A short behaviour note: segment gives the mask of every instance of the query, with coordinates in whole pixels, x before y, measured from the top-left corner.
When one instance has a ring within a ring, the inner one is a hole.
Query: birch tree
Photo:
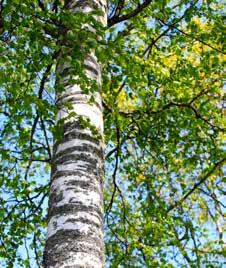
[[[0,267],[17,267],[131,267],[224,267],[224,231],[223,221],[225,205],[223,201],[224,189],[224,115],[223,66],[224,56],[223,1],[145,0],[78,1],[66,0],[0,0],[0,187]]]
[[[94,52],[84,46],[87,45],[81,41],[76,48],[75,52],[73,48],[75,40],[69,36],[69,40],[66,38],[69,33],[73,36],[73,28],[69,27],[62,21],[62,25],[60,29],[62,36],[60,39],[61,48],[57,60],[57,74],[56,87],[63,92],[57,93],[58,118],[64,122],[60,124],[63,129],[62,137],[55,143],[53,155],[49,203],[48,224],[48,232],[44,260],[45,267],[104,267],[103,221],[103,179],[104,175],[103,150],[103,123],[102,104],[100,92],[101,80],[101,70]],[[100,21],[103,25],[106,25],[106,1],[76,1],[67,1],[64,7],[69,16],[85,16],[97,10],[101,11],[101,15],[96,15],[96,19]],[[87,80],[94,80],[96,83],[96,89],[92,90],[90,88],[83,90],[80,85],[79,80],[78,66],[73,64],[73,59],[80,60],[79,64],[84,65],[84,74]],[[98,38],[98,34],[89,21],[80,26],[84,38],[89,39],[89,32]],[[77,78],[77,84],[72,82]],[[70,113],[75,115],[70,119]],[[61,51],[63,45],[65,50]],[[67,111],[67,106],[70,107]]]

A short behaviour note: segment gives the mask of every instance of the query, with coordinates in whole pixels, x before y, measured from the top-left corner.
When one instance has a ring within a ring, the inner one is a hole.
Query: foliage
[[[58,130],[54,125],[56,109],[54,82],[57,78],[55,71],[57,55],[70,47],[73,53],[64,59],[71,62],[80,78],[79,82],[86,88],[87,82],[83,73],[82,56],[88,49],[93,49],[102,65],[103,73],[103,85],[102,90],[105,126],[106,159],[105,208],[106,257],[108,267],[223,267],[223,215],[225,206],[223,202],[223,164],[224,160],[223,83],[223,14],[221,1],[172,1],[168,0],[154,1],[109,1],[108,26],[104,30],[89,16],[69,14],[64,7],[64,1],[0,0],[0,11],[0,105],[1,154],[0,177],[0,216],[1,226],[0,257],[3,267],[41,267],[42,249],[45,237],[46,213],[53,135],[57,136]],[[95,34],[80,28],[88,21],[98,30]],[[62,44],[62,38],[66,33],[68,44]],[[104,33],[104,38],[100,40],[95,37]]]

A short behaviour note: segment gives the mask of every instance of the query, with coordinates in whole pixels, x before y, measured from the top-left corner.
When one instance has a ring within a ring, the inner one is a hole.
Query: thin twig
[[[223,159],[219,161],[204,175],[199,177],[198,181],[194,184],[192,188],[185,193],[182,197],[169,206],[167,212],[169,212],[174,209],[180,204],[181,205],[190,195],[206,181],[218,168],[222,166],[226,159],[226,158],[223,158]]]

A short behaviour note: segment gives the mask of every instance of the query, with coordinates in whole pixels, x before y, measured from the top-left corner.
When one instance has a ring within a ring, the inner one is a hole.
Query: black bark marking
[[[92,205],[94,206],[86,206],[82,204],[76,203],[72,203],[74,204],[65,204],[61,206],[57,207],[53,206],[50,210],[49,208],[48,218],[49,220],[54,216],[66,215],[71,214],[75,214],[78,212],[87,212],[91,214],[92,215],[98,216],[100,222],[103,222],[103,217],[102,213],[103,213],[99,207]],[[51,204],[51,199],[50,202]]]
[[[96,238],[88,236],[82,235],[76,230],[62,230],[58,231],[54,235],[47,239],[46,244],[46,249],[44,253],[44,266],[47,267],[58,265],[56,266],[58,267],[65,262],[68,258],[68,252],[78,252],[87,253],[99,258],[103,263],[104,259],[103,253],[104,251],[104,246],[101,238],[96,237]],[[61,245],[60,251],[58,248],[59,242]],[[84,248],[84,243],[87,243],[85,247]],[[64,252],[64,254],[61,253]]]

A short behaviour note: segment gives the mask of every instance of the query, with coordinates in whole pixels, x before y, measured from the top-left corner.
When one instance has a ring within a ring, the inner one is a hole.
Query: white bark
[[[62,78],[58,79],[57,83],[66,85],[64,91],[58,94],[57,101],[59,106],[58,119],[63,118],[67,118],[68,112],[64,105],[67,101],[72,107],[71,111],[78,115],[72,119],[66,120],[63,130],[63,138],[54,144],[54,152],[49,203],[48,224],[47,238],[44,255],[44,267],[49,268],[68,268],[76,267],[99,268],[104,267],[103,219],[103,198],[102,185],[104,172],[103,169],[103,121],[101,101],[101,95],[99,91],[93,93],[94,102],[89,102],[91,95],[84,94],[78,84],[72,85],[67,83],[68,78],[63,75],[65,66],[59,64],[57,71],[60,77],[62,73]],[[89,12],[94,10],[98,7],[104,12],[103,15],[96,18],[106,26],[106,0],[101,0],[97,1],[92,0],[76,1],[67,1],[67,8],[72,12],[76,14],[77,11]],[[91,79],[94,79],[100,86],[101,76],[100,70],[95,54],[91,53],[86,56],[84,63],[86,75]],[[89,120],[89,123],[98,131],[99,135],[95,136],[89,128],[84,128],[78,116]]]

